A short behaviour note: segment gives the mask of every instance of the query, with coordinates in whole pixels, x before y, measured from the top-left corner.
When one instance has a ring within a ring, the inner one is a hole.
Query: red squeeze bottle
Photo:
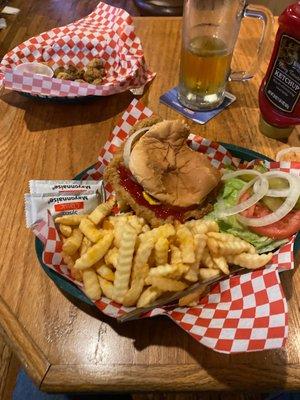
[[[261,113],[259,127],[262,133],[267,136],[276,139],[286,139],[296,125],[300,124],[300,103],[299,99],[300,95],[300,0],[298,2],[287,7],[278,19],[279,24],[279,28],[276,35],[274,48],[268,68],[259,90],[259,105]]]

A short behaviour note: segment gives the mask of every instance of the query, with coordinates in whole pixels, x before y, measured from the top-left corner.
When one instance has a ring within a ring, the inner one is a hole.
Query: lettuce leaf
[[[249,230],[237,220],[235,216],[230,216],[218,221],[216,217],[216,212],[235,205],[237,204],[238,195],[240,191],[246,183],[242,180],[237,178],[233,178],[225,182],[224,186],[218,197],[216,202],[214,205],[214,210],[204,218],[217,220],[221,231],[223,232],[230,233],[241,238],[241,239],[245,240],[253,245],[258,253],[263,253],[272,251],[289,241],[287,239],[281,240],[277,240],[264,236],[259,235]]]

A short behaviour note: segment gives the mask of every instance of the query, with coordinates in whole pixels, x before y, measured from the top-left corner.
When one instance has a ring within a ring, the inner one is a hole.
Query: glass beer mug
[[[246,80],[251,78],[256,72],[265,53],[267,43],[271,34],[273,25],[273,16],[270,10],[261,6],[248,6],[245,0],[185,0],[183,19],[180,79],[178,91],[178,99],[182,105],[193,110],[212,109],[223,103],[226,85],[228,80]],[[261,19],[263,23],[262,32],[257,52],[257,57],[249,71],[231,72],[231,61],[234,48],[239,32],[242,17],[249,17]]]

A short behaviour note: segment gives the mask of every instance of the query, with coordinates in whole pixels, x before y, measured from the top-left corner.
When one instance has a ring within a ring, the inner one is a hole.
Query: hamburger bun
[[[178,207],[189,207],[193,205],[201,204],[206,197],[218,184],[221,178],[220,173],[217,169],[212,166],[206,155],[193,150],[188,146],[186,142],[190,132],[187,126],[179,120],[172,121],[162,121],[152,126],[137,142],[131,152],[129,166],[130,171],[135,178],[143,187],[146,192],[161,202],[167,204]]]

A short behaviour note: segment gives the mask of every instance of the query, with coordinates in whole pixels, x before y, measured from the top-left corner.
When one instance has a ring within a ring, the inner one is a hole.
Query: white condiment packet
[[[90,180],[83,181],[71,180],[30,180],[29,183],[30,194],[51,193],[61,193],[59,194],[68,193],[81,193],[87,190],[92,191],[101,191],[103,187],[103,180],[98,181]]]
[[[94,210],[99,203],[99,195],[97,192],[87,191],[85,193],[77,194],[79,193],[59,194],[48,193],[32,194],[25,194],[24,198],[25,202],[25,213],[26,225],[29,229],[36,223],[41,220],[47,221],[47,212],[49,211],[54,218],[59,215],[82,214],[88,214]]]

